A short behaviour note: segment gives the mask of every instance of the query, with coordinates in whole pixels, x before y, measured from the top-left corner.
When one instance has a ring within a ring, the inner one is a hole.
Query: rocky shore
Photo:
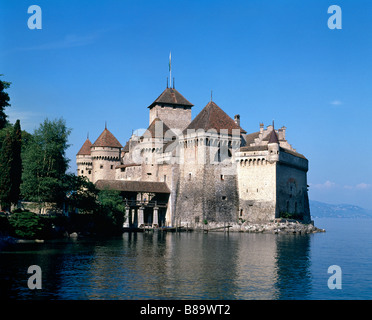
[[[228,229],[223,227],[231,226],[229,229],[230,232],[240,232],[261,233],[284,234],[308,234],[321,232],[325,232],[325,229],[316,228],[313,223],[304,223],[294,220],[289,220],[280,219],[268,222],[256,223],[245,222],[241,224],[235,223],[226,224],[220,223],[210,223],[201,227],[194,229],[202,229],[209,232],[223,232]]]

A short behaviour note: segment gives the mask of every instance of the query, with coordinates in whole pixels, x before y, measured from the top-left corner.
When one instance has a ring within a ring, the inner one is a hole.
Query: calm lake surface
[[[109,239],[72,239],[33,244],[18,244],[10,251],[0,251],[0,298],[22,299],[201,299],[372,299],[372,219],[315,219],[315,226],[325,228],[328,232],[308,235],[285,235],[238,233],[213,233],[205,234],[197,232],[187,233],[142,233],[132,234],[126,233],[122,236]],[[29,265],[39,265],[42,271],[42,290],[28,290],[27,281],[31,275],[26,273]],[[329,290],[327,283],[328,279],[331,275],[326,272],[331,265],[339,265],[342,270],[342,289]]]

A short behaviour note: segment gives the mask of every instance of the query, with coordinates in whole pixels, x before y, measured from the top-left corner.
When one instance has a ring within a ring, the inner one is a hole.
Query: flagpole
[[[170,79],[170,88],[172,88],[172,83],[171,68],[171,53],[170,51],[169,60],[169,65]]]

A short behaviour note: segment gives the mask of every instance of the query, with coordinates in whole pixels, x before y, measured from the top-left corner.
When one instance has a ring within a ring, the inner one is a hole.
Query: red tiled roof
[[[106,128],[104,130],[92,146],[95,147],[110,147],[123,148],[121,144],[119,142],[110,131]]]
[[[187,129],[204,129],[206,131],[210,129],[215,129],[218,133],[223,129],[228,130],[228,134],[232,134],[232,129],[238,129],[242,133],[246,133],[246,131],[236,124],[234,120],[230,117],[217,105],[211,100],[195,118],[184,131],[184,133],[187,133]]]
[[[91,148],[92,144],[90,140],[88,138],[84,143],[83,145],[77,154],[78,155],[90,155],[91,153]]]

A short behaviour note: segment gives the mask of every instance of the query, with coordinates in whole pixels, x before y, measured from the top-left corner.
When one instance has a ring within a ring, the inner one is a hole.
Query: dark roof
[[[156,138],[163,138],[165,137],[165,133],[168,132],[168,134],[167,135],[171,134],[171,135],[167,137],[175,136],[175,134],[171,131],[169,131],[170,129],[161,119],[157,118],[155,118],[142,136],[142,137],[151,138],[149,137]],[[163,129],[162,134],[161,136],[155,136],[155,132],[156,126],[162,126]]]
[[[129,142],[131,141],[128,140],[122,150],[124,152],[129,152]]]
[[[110,147],[123,148],[121,144],[119,142],[110,131],[106,128],[104,130],[92,146],[95,147]]]
[[[167,104],[185,106],[190,106],[190,107],[194,106],[175,89],[173,88],[166,88],[162,93],[148,108],[151,108],[157,104]]]
[[[106,189],[111,189],[120,191],[135,192],[141,192],[162,193],[171,193],[165,182],[159,182],[139,181],[135,181],[113,180],[98,180],[95,184],[97,188],[101,190]]]
[[[184,133],[187,133],[187,129],[204,129],[204,131],[208,131],[210,129],[215,129],[218,133],[223,129],[228,129],[228,134],[232,134],[232,129],[238,129],[242,133],[246,133],[246,131],[236,124],[234,120],[230,117],[217,105],[211,100],[201,111],[189,125],[184,131]]]
[[[269,145],[271,143],[275,143],[279,144],[279,141],[276,133],[274,128],[273,127],[271,134],[270,132],[269,142],[268,140]]]
[[[256,132],[252,133],[245,135],[246,144],[249,146],[251,144],[255,142],[255,139],[259,137],[260,132]]]
[[[77,154],[78,155],[90,155],[91,153],[91,148],[92,144],[90,140],[87,138],[83,145]]]
[[[307,159],[304,155],[299,153],[295,151],[280,147],[280,152],[285,152],[292,155],[296,156],[300,158],[304,159],[308,160]]]
[[[258,145],[256,146],[247,146],[241,147],[239,151],[241,152],[248,151],[261,151],[268,150],[268,145]]]

